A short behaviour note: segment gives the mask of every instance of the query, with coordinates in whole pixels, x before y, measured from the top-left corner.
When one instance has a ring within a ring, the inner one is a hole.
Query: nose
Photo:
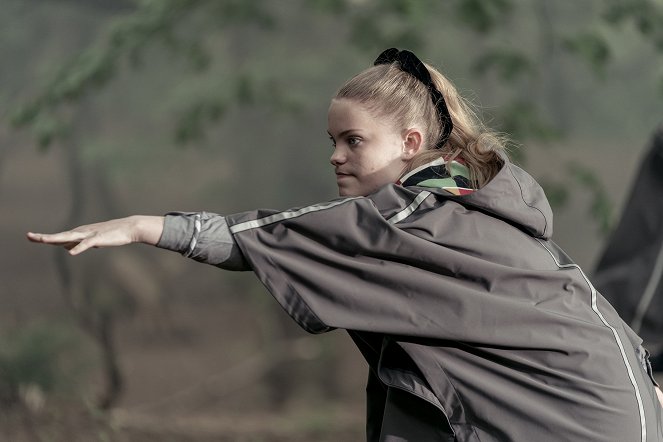
[[[330,158],[330,163],[334,166],[336,167],[340,165],[345,163],[347,160],[347,158],[345,154],[342,149],[337,146],[338,147],[335,147],[333,152]]]

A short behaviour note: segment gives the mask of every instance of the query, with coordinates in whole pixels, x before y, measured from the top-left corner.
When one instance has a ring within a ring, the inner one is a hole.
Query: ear
[[[408,128],[403,133],[403,143],[402,158],[405,160],[411,160],[420,150],[422,146],[423,138],[421,131],[417,128]]]

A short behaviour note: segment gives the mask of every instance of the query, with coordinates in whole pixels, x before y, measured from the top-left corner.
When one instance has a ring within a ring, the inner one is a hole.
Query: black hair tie
[[[439,118],[443,125],[443,133],[439,140],[436,144],[435,148],[441,148],[448,140],[453,129],[453,125],[449,111],[442,93],[437,89],[432,80],[430,73],[422,61],[417,58],[412,52],[405,50],[399,50],[395,48],[391,48],[382,52],[375,61],[373,65],[390,64],[397,62],[401,70],[415,77],[428,88],[432,101],[436,108]]]

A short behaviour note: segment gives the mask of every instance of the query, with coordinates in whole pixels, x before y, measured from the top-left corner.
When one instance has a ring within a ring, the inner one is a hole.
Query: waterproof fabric
[[[546,441],[662,441],[661,414],[640,340],[593,287],[580,268],[552,242],[552,214],[542,189],[526,172],[507,162],[497,176],[480,190],[459,196],[440,188],[420,186],[408,180],[402,185],[387,185],[368,197],[348,198],[282,212],[258,210],[218,218],[217,223],[207,214],[168,215],[161,247],[176,249],[206,263],[209,253],[193,244],[205,237],[205,225],[226,225],[242,257],[230,267],[251,269],[291,317],[308,332],[319,333],[338,328],[347,330],[370,365],[367,389],[367,440]],[[430,428],[430,436],[416,436],[417,428]],[[412,401],[404,407],[403,394]],[[188,233],[173,237],[178,229]]]
[[[610,238],[608,244],[599,260],[593,279],[597,288],[612,304],[622,317],[643,339],[651,352],[659,354],[663,353],[663,124],[655,133],[638,170],[635,181],[626,201],[620,221]]]

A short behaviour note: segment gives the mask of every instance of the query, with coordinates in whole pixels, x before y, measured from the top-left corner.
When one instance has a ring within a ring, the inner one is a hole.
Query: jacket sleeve
[[[336,328],[381,332],[399,335],[425,334],[427,303],[432,291],[420,291],[413,287],[412,270],[417,264],[412,261],[414,236],[403,232],[395,225],[431,194],[427,192],[416,193],[396,186],[388,186],[370,197],[341,199],[282,212],[266,210],[252,211],[228,216],[227,220],[231,233],[253,271],[290,316],[305,330],[312,333],[320,333]],[[418,301],[413,300],[414,292],[420,292]]]
[[[195,213],[172,212],[165,215],[163,234],[156,246],[158,247],[174,251],[192,259],[228,270],[244,271],[251,270],[230,232],[225,217],[220,215],[205,212]]]
[[[318,333],[337,328],[378,331],[410,335],[420,328],[419,319],[429,322],[413,310],[426,311],[425,302],[412,302],[411,265],[405,256],[412,255],[412,245],[405,244],[404,236],[411,240],[415,237],[403,233],[395,224],[401,221],[429,196],[429,192],[412,192],[395,185],[370,198],[347,198],[286,211],[263,209],[225,216],[208,213],[168,213],[165,218],[164,231],[157,246],[178,252],[187,257],[228,270],[253,270],[266,287],[293,319],[308,332]]]
[[[417,213],[431,211],[438,202],[435,195],[425,192],[387,186],[369,197],[347,199],[281,212],[261,210],[227,216],[227,221],[234,238],[253,271],[285,310],[302,328],[311,333],[321,333],[337,328],[380,333],[413,338],[471,339],[484,333],[471,325],[487,307],[475,308],[485,294],[480,279],[463,285],[456,276],[458,260],[467,260],[462,265],[472,266],[476,260],[459,251],[437,245],[421,236],[442,234],[442,229],[452,230],[451,222],[447,223],[445,214],[441,212],[436,226],[408,224]],[[505,300],[501,309],[494,309],[494,315],[505,314],[513,308],[512,301]],[[456,315],[461,312],[470,312],[470,315]]]

